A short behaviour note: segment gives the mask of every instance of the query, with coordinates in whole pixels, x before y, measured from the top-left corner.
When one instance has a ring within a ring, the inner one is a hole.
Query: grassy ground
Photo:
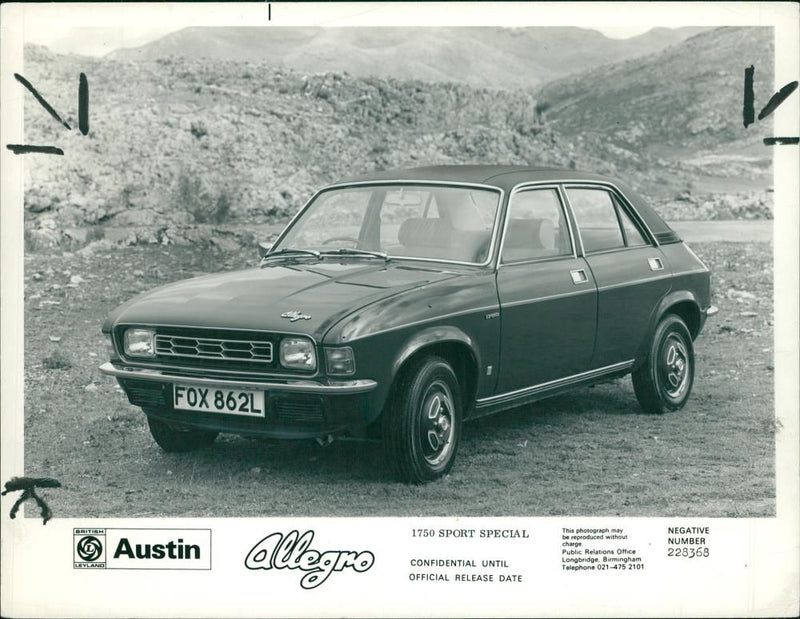
[[[772,245],[763,243],[737,244],[696,244],[692,247],[714,269],[715,303],[721,310],[697,341],[697,376],[691,400],[682,412],[654,417],[640,413],[628,378],[582,390],[466,425],[456,467],[446,479],[420,488],[393,482],[383,464],[380,443],[337,441],[324,449],[311,442],[254,441],[224,434],[211,448],[185,455],[165,454],[152,442],[141,410],[130,406],[114,381],[96,370],[107,356],[99,328],[106,311],[142,290],[199,273],[256,264],[255,251],[225,252],[197,248],[145,246],[60,255],[28,254],[25,260],[25,474],[57,477],[65,488],[46,492],[56,516],[340,516],[490,515],[767,516],[775,513],[772,281]]]

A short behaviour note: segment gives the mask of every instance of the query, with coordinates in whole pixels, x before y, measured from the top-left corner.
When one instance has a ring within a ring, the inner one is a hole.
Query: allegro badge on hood
[[[290,322],[294,322],[301,319],[305,320],[309,320],[313,317],[311,315],[305,314],[295,310],[291,311],[288,311],[281,314],[281,318],[285,318],[290,320]]]

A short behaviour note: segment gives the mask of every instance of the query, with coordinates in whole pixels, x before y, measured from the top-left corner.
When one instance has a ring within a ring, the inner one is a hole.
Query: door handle
[[[649,267],[653,271],[663,270],[664,267],[661,259],[657,257],[653,257],[648,259]]]
[[[579,269],[575,270],[571,270],[570,273],[574,284],[579,284],[588,282],[588,277],[584,269]]]

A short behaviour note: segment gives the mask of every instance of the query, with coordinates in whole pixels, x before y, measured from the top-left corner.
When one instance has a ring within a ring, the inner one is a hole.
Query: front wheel
[[[389,462],[395,473],[403,482],[424,483],[442,477],[452,468],[460,439],[462,414],[462,407],[458,380],[451,366],[443,359],[432,356],[423,359],[403,373],[392,395],[383,419],[383,440]]]
[[[694,353],[691,335],[682,319],[675,315],[670,314],[663,318],[656,328],[647,358],[644,363],[632,376],[635,395],[645,412],[659,414],[680,409],[684,406],[692,389],[694,377]]]
[[[178,427],[148,415],[147,418],[151,434],[157,444],[166,452],[186,452],[195,450],[213,444],[219,432]]]

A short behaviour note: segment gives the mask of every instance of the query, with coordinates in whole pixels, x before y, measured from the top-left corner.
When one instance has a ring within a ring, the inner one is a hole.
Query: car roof
[[[518,184],[526,182],[600,181],[618,183],[614,178],[579,170],[551,167],[544,167],[513,165],[444,165],[376,171],[344,179],[336,184],[343,184],[359,182],[400,180],[407,181],[428,181],[485,184],[509,191]]]
[[[613,177],[580,170],[562,168],[513,165],[443,165],[376,171],[340,180],[335,185],[376,181],[426,181],[481,184],[499,188],[507,193],[521,183],[534,182],[591,182],[608,183],[618,188],[647,224],[659,242],[676,242],[680,240],[678,236],[650,206],[649,202],[623,182]]]

